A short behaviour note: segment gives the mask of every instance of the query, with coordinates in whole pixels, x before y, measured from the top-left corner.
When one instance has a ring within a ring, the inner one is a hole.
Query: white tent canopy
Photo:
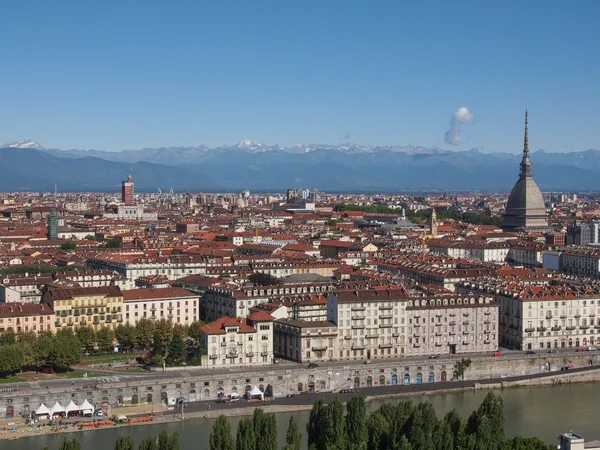
[[[65,413],[65,408],[60,405],[58,401],[50,408],[50,415],[51,417],[55,415],[55,414],[64,413]]]
[[[254,397],[259,396],[261,400],[264,400],[264,395],[262,391],[255,385],[249,393],[249,394],[251,398]]]
[[[43,404],[45,403],[41,403],[39,407],[35,410],[35,414],[38,415],[48,415],[50,414],[50,410]]]
[[[86,400],[79,406],[79,410],[80,410],[84,413],[93,413],[94,409],[92,405]]]
[[[71,400],[70,402],[65,409],[65,411],[67,414],[73,412],[78,411],[81,409]]]

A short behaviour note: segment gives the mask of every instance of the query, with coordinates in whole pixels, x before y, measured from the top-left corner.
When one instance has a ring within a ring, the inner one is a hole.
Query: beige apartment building
[[[274,330],[275,356],[302,363],[320,361],[326,361],[335,359],[336,355],[338,331],[336,325],[330,322],[324,321],[311,321],[288,319],[282,319],[274,321]]]
[[[54,312],[50,306],[46,304],[14,303],[4,303],[0,305],[0,334],[11,329],[17,334],[32,332],[38,334],[44,332],[54,332]]]
[[[123,322],[123,294],[118,286],[105,286],[101,287],[73,288],[50,288],[43,294],[41,303],[50,305],[55,313],[55,328],[70,327],[76,329],[80,326],[88,325],[98,329],[104,326],[115,328],[118,324]]]
[[[257,366],[273,364],[273,317],[265,312],[256,312],[245,318],[238,318],[223,317],[211,323],[204,325],[201,329],[200,344],[206,351],[206,355],[202,357],[202,368],[216,368],[242,366]]]
[[[142,318],[153,320],[165,319],[170,321],[174,324],[189,325],[193,322],[200,320],[200,302],[199,295],[177,287],[170,287],[166,288],[144,288],[122,291],[124,304],[125,322],[134,325]]]

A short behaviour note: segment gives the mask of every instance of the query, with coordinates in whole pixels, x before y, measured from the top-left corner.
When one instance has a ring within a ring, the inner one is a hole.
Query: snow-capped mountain
[[[45,148],[38,143],[30,139],[26,139],[7,144],[6,147],[13,148],[23,148],[41,150],[45,150]]]

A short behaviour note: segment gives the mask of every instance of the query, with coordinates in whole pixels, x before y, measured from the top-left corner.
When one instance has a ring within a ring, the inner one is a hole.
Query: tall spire
[[[520,177],[521,179],[532,176],[531,169],[532,164],[529,157],[528,129],[528,111],[526,108],[525,119],[525,126],[524,141],[523,156],[522,161],[520,165],[521,169]]]

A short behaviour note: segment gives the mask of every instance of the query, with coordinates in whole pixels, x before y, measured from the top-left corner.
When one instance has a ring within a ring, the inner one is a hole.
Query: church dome
[[[513,188],[509,196],[507,204],[507,209],[526,209],[531,210],[540,209],[545,210],[545,203],[541,192],[533,178],[527,177],[529,178],[520,179]]]

